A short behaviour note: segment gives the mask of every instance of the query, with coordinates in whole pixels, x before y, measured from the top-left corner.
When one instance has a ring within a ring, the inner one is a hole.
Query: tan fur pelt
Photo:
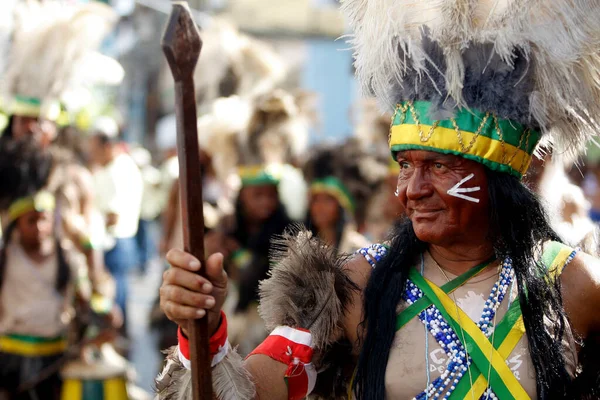
[[[277,89],[256,99],[254,110],[248,125],[240,141],[240,153],[244,164],[265,164],[269,165],[289,163],[303,154],[307,148],[309,137],[309,129],[312,122],[310,116],[310,108],[306,107],[306,94],[302,92],[295,94],[281,89]]]
[[[251,100],[238,95],[217,99],[210,108],[210,112],[202,116],[198,121],[199,138],[201,147],[210,153],[215,170],[219,179],[225,182],[236,170],[238,165],[271,165],[291,163],[305,152],[309,137],[309,129],[313,121],[311,96],[305,92],[292,93],[277,89]]]
[[[226,357],[212,369],[213,388],[216,398],[220,400],[252,400],[255,396],[255,387],[251,376],[244,367],[242,357],[233,349],[230,350]],[[155,381],[156,400],[192,400],[192,392],[191,371],[186,369],[179,360],[176,346],[167,351],[166,365]]]
[[[203,42],[202,54],[198,62],[194,76],[196,94],[200,114],[208,111],[215,100],[222,97],[239,96],[251,100],[272,90],[284,80],[288,67],[280,55],[267,43],[242,33],[238,29],[233,23],[223,18],[211,18],[207,26],[203,26],[201,34]],[[165,61],[161,71],[160,82],[161,92],[169,92],[173,90],[172,76]],[[163,106],[167,110],[172,110],[172,100],[164,99]]]
[[[345,272],[346,257],[340,257],[334,248],[325,245],[300,227],[296,227],[296,232],[286,232],[282,238],[274,243],[271,257],[272,265],[269,279],[261,282],[259,290],[260,298],[259,312],[269,331],[281,325],[304,328],[311,331],[315,351],[323,350],[337,341],[342,335],[342,317],[352,298],[351,292],[357,289]]]
[[[518,63],[526,62],[526,66],[509,79],[500,79],[487,91],[499,93],[492,102],[510,102],[515,96],[504,94],[526,81],[518,90],[526,98],[523,103],[524,110],[541,130],[553,137],[553,141],[560,149],[571,150],[581,147],[587,138],[596,134],[600,125],[600,4],[595,0],[342,0],[343,7],[353,33],[350,39],[355,51],[357,74],[367,92],[372,94],[392,109],[398,101],[411,100],[397,93],[419,92],[428,84],[447,108],[468,106],[464,94],[472,80],[487,75],[496,70],[501,76],[508,76]],[[473,65],[479,72],[475,75],[467,73]],[[518,110],[519,103],[512,108]]]

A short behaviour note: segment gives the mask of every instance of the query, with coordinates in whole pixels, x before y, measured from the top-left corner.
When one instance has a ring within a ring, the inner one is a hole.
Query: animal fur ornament
[[[278,326],[284,325],[309,329],[312,336],[315,353],[320,355],[320,360],[316,366],[319,372],[315,389],[310,398],[344,398],[347,382],[341,366],[353,365],[351,358],[351,345],[345,340],[340,340],[343,334],[341,320],[346,308],[350,306],[353,291],[359,291],[358,287],[348,278],[345,268],[349,256],[340,256],[334,248],[325,245],[302,227],[298,226],[284,234],[282,238],[274,243],[271,258],[273,266],[269,278],[261,283],[259,289],[260,299],[259,312],[269,332]]]
[[[344,393],[344,388],[337,381],[331,380],[337,376],[337,365],[348,365],[339,359],[350,356],[349,348],[339,341],[343,333],[340,321],[346,307],[350,305],[353,291],[358,289],[345,273],[345,264],[348,258],[338,256],[332,248],[325,246],[308,232],[304,231],[298,226],[295,231],[287,232],[274,246],[272,257],[273,266],[269,278],[260,284],[260,305],[259,310],[268,330],[272,330],[278,326],[285,325],[310,329],[316,351],[324,355],[320,366],[322,385],[327,387],[329,391],[336,388],[338,395]],[[242,359],[235,350],[231,350],[224,359],[213,368],[213,386],[218,400],[242,400],[254,398],[255,391],[251,376],[244,367]],[[183,367],[179,360],[176,346],[168,351],[167,365],[156,381],[156,392],[159,400],[191,400],[191,373]],[[334,398],[329,393],[322,398]],[[320,397],[316,392],[313,398]],[[284,287],[292,290],[280,290]]]
[[[338,256],[334,248],[325,245],[308,232],[296,226],[296,232],[287,231],[280,240],[273,241],[271,259],[273,266],[269,278],[261,283],[259,289],[260,299],[259,312],[265,323],[267,330],[271,331],[281,325],[307,329],[311,331],[315,351],[322,351],[332,345],[343,333],[340,323],[345,309],[349,304],[355,286],[349,279],[344,271],[348,258]]]
[[[435,120],[446,120],[454,116],[459,109],[475,110],[492,113],[499,118],[512,121],[548,136],[559,150],[572,153],[582,148],[588,138],[596,134],[600,127],[600,8],[597,0],[343,0],[343,8],[350,22],[357,74],[367,92],[373,94],[393,111],[395,105],[403,102],[424,100],[432,103],[428,117]]]

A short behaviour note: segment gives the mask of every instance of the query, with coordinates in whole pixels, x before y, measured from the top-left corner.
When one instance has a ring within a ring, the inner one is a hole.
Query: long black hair
[[[545,212],[538,198],[515,177],[486,169],[490,202],[490,239],[494,245],[495,254],[500,260],[511,256],[517,280],[519,298],[529,343],[530,353],[537,377],[537,392],[540,399],[564,398],[571,379],[564,363],[562,339],[567,323],[560,290],[560,279],[549,285],[548,272],[538,259],[543,243],[549,240],[559,241],[558,236],[550,226]],[[366,330],[361,337],[361,350],[353,389],[360,400],[385,400],[385,375],[387,363],[395,333],[396,311],[407,282],[409,269],[413,266],[418,256],[426,250],[428,245],[418,239],[409,220],[404,218],[395,228],[389,254],[373,271],[365,291],[364,320],[360,328]],[[553,326],[548,327],[543,317],[550,317]]]
[[[258,301],[258,285],[260,281],[267,278],[270,266],[269,261],[269,254],[271,246],[271,240],[276,237],[283,234],[287,227],[291,225],[292,221],[288,216],[284,205],[278,199],[278,206],[270,217],[261,225],[261,229],[258,233],[252,234],[246,229],[247,225],[240,193],[235,201],[235,229],[231,234],[242,247],[248,250],[252,253],[252,259],[247,267],[239,271],[239,299],[236,308],[236,312],[241,312],[246,310],[252,301]]]
[[[3,131],[2,132],[1,137],[8,138],[12,139],[13,135],[13,129],[14,119],[13,115],[11,115],[8,120],[8,122]]]

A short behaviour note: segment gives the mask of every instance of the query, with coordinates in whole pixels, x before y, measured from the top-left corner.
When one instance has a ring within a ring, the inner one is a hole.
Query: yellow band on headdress
[[[47,211],[54,211],[56,204],[55,197],[50,192],[42,191],[33,196],[25,197],[17,200],[9,207],[8,212],[9,221],[12,222],[24,215],[32,211],[42,212]]]
[[[527,170],[531,161],[531,156],[540,138],[540,134],[512,121],[499,119],[495,115],[471,110],[459,110],[454,118],[447,120],[431,120],[428,115],[431,103],[420,101],[415,103],[407,102],[398,105],[392,120],[392,125],[390,129],[390,147],[394,156],[398,151],[413,150],[424,150],[456,155],[479,162],[494,170],[511,174],[520,178]]]

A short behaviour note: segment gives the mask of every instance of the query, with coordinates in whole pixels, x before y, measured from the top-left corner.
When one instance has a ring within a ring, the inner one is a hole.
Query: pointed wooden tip
[[[196,24],[193,19],[187,2],[183,1],[174,1],[172,4],[172,10],[163,36],[161,45],[170,67],[175,81],[177,82],[192,76],[198,60],[202,46],[202,42]]]

